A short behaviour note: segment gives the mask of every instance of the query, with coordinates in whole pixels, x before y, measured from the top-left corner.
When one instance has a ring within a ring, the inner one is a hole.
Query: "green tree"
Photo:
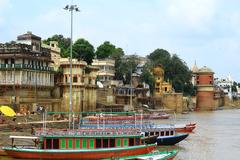
[[[154,77],[151,72],[150,68],[152,68],[152,66],[149,62],[147,63],[143,66],[142,74],[140,75],[140,79],[143,84],[143,82],[149,85],[150,93],[153,94],[155,85],[155,81]]]
[[[116,53],[116,47],[108,41],[105,41],[104,43],[97,48],[96,53],[98,59],[101,59],[110,58],[110,56],[114,54],[115,51]]]
[[[78,39],[73,45],[73,58],[81,59],[87,62],[87,64],[91,64],[93,59],[95,56],[94,48],[93,45],[90,44],[87,40],[83,39]]]
[[[132,72],[133,74],[136,70],[137,65],[139,62],[139,57],[135,55],[132,55],[128,56],[124,58],[123,59],[121,64],[120,65],[120,69],[121,73],[123,76],[123,80],[124,84],[130,84],[130,83]]]
[[[186,95],[191,95],[195,94],[195,92],[194,88],[190,82],[191,78],[191,72],[185,62],[181,59],[175,54],[172,55],[167,51],[163,49],[156,49],[156,50],[151,53],[151,54],[147,56],[150,61],[151,61],[153,67],[154,66],[158,64],[162,64],[165,72],[165,80],[168,81],[172,82],[173,88],[174,88],[176,92],[183,92],[185,96]]]
[[[117,80],[123,80],[123,77],[124,73],[122,71],[122,67],[121,67],[123,62],[122,59],[124,55],[124,51],[120,48],[116,48],[115,50],[110,57],[111,58],[115,61],[115,67],[114,65],[115,69],[115,75],[114,79]]]
[[[53,36],[48,38],[45,40],[43,40],[43,43],[49,45],[50,43],[50,41],[57,41],[58,43],[59,48],[61,49],[60,56],[63,57],[69,57],[70,53],[68,49],[70,46],[71,40],[70,38],[66,38],[62,35],[56,35],[58,34],[54,35]]]

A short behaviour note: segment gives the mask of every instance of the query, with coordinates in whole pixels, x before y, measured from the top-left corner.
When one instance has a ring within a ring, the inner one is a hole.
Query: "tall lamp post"
[[[69,106],[69,131],[71,128],[71,123],[73,114],[72,103],[72,45],[73,29],[73,11],[80,12],[79,7],[78,9],[77,5],[72,5],[72,4],[70,5],[66,5],[64,9],[68,11],[70,11],[71,15],[71,35],[70,50],[70,91]]]

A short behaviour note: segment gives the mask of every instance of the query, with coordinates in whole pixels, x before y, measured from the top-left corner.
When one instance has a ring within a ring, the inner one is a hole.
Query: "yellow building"
[[[72,102],[73,112],[75,112],[96,111],[96,91],[97,87],[96,84],[96,80],[98,68],[96,67],[91,66],[87,66],[87,63],[84,61],[78,61],[77,59],[73,59],[72,62]],[[61,58],[60,61],[60,68],[62,71],[62,73],[58,83],[61,89],[62,99],[61,107],[61,111],[69,111],[70,83],[70,63],[68,58]]]
[[[164,92],[165,93],[173,91],[172,90],[172,86],[169,82],[165,82],[164,79],[164,70],[162,66],[163,65],[157,65],[157,66],[153,68],[153,73],[155,80],[155,88],[154,95],[157,96],[162,96]]]
[[[56,71],[57,71],[60,65],[60,58],[61,58],[60,54],[61,50],[58,46],[58,42],[56,41],[50,41],[50,43],[51,44],[47,45],[43,43],[42,42],[42,47],[45,48],[49,49],[50,51],[51,56],[51,60],[54,62],[50,64],[50,67],[53,67],[55,72]]]

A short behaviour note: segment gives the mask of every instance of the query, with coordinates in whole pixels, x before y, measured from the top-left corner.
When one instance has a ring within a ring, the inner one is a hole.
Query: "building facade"
[[[169,82],[165,82],[164,79],[164,70],[162,66],[163,65],[157,65],[157,66],[153,68],[153,73],[155,80],[155,85],[154,96],[162,96],[164,92],[165,93],[168,93],[172,91],[172,86]]]
[[[51,59],[53,63],[50,64],[50,66],[54,68],[54,71],[57,71],[59,69],[61,56],[60,55],[61,50],[58,46],[58,42],[56,41],[50,41],[50,43],[51,44],[47,45],[43,43],[42,42],[42,47],[46,48],[50,50],[51,58]]]
[[[213,83],[214,79],[214,72],[209,68],[205,66],[199,69],[196,77],[197,93],[197,102],[196,106],[197,110],[212,110],[215,108],[214,105],[214,87]]]
[[[103,59],[105,60],[98,59],[94,59],[92,63],[92,66],[98,67],[99,69],[98,74],[97,72],[98,80],[101,82],[106,86],[109,85],[111,85],[111,81],[114,79],[115,73],[115,61],[110,59]]]
[[[51,109],[53,105],[56,105],[59,101],[51,96],[51,92],[54,87],[54,75],[53,68],[49,66],[52,62],[51,57],[50,50],[41,46],[41,38],[37,36],[32,34],[30,31],[25,34],[21,35],[17,37],[17,43],[10,43],[0,44],[0,101],[0,105],[10,105],[19,112],[23,112],[27,110],[35,110],[36,105],[42,105]]]
[[[98,69],[97,67],[89,66],[86,65],[88,64],[84,61],[78,61],[77,59],[73,59],[72,62],[72,106],[73,112],[81,112],[92,111],[96,111],[96,88],[97,90],[96,80]],[[56,83],[60,86],[61,90],[60,89],[62,99],[61,104],[61,111],[69,111],[70,97],[70,63],[68,58],[61,58],[60,61],[60,69],[62,70],[62,74],[61,74],[58,82]]]

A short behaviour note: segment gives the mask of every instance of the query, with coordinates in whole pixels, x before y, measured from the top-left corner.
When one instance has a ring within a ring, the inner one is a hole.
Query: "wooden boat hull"
[[[194,131],[193,130],[197,127],[195,126],[187,126],[180,128],[176,128],[176,132],[190,133]]]
[[[152,144],[156,143],[156,140],[158,136],[148,136],[150,137],[146,137],[142,138],[142,142],[148,144]]]
[[[6,156],[7,154],[0,146],[0,156]]]
[[[157,145],[174,145],[178,143],[188,137],[189,134],[178,134],[180,135],[172,136],[167,136],[161,137],[157,137],[156,141],[157,143]]]
[[[146,154],[150,152],[156,148],[156,145],[141,145],[139,146],[134,146],[130,147],[130,146],[123,148],[114,148],[94,149],[76,149],[72,150],[50,149],[44,149],[46,150],[40,149],[30,149],[10,148],[4,148],[5,152],[11,157],[19,159],[95,159],[110,158],[114,158],[128,156],[132,156],[142,154]]]

